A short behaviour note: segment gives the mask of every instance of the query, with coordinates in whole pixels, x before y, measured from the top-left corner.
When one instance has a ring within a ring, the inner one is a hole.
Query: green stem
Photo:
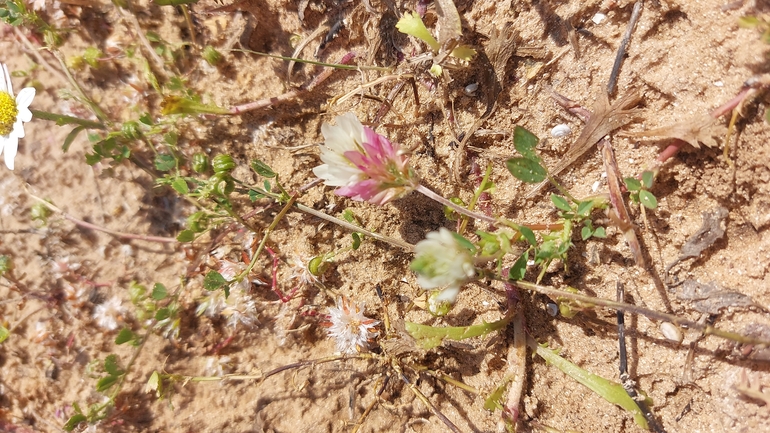
[[[61,53],[57,50],[52,50],[53,54],[59,62],[69,82],[78,92],[85,103],[89,106],[96,117],[105,125],[111,125],[111,122],[106,114],[92,99],[88,97],[84,91],[79,85],[71,74]]]
[[[370,237],[402,248],[407,251],[413,251],[414,247],[413,245],[398,239],[379,234],[357,226],[335,217],[329,215],[296,202],[295,206],[301,211],[336,224],[351,231],[362,233]]]
[[[729,340],[745,344],[756,344],[770,346],[770,341],[722,330],[715,327],[684,319],[680,317],[648,309],[634,305],[605,299],[582,295],[535,284],[523,281],[516,281],[516,284],[523,289],[543,294],[553,299],[560,297],[576,300],[591,305],[596,305],[628,313],[643,315],[651,319],[661,321],[667,321],[677,325],[697,330],[706,335],[712,335]]]
[[[100,129],[102,130],[107,129],[105,125],[100,122],[96,122],[71,116],[31,109],[30,110],[35,118],[56,122],[60,126],[68,124],[76,124],[91,129]]]
[[[393,70],[393,68],[387,67],[370,66],[348,65],[336,63],[328,63],[298,58],[276,55],[244,49],[234,49],[230,51],[253,54],[286,61],[291,61],[299,63],[305,63],[315,65],[347,70],[372,70],[384,72],[389,72]]]
[[[439,203],[452,209],[461,214],[474,219],[484,221],[495,225],[498,221],[495,218],[482,214],[471,211],[454,203],[429,189],[421,184],[418,184],[415,188],[416,191]]]
[[[251,261],[245,270],[235,277],[233,281],[240,281],[249,274],[255,265],[258,258],[261,254],[271,233],[293,205],[298,197],[295,193],[289,200],[270,225],[265,231],[264,235],[257,249],[253,254]]]

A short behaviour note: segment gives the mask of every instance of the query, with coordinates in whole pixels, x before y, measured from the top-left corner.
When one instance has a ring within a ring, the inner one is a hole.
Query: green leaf
[[[216,290],[222,287],[227,285],[227,280],[218,272],[214,271],[210,271],[204,278],[203,286],[205,290],[212,291]]]
[[[104,368],[107,373],[113,376],[120,376],[126,372],[120,368],[118,362],[117,356],[113,354],[110,355],[108,355],[104,362]]]
[[[78,126],[73,128],[71,132],[66,137],[62,146],[62,151],[66,153],[74,140],[79,134],[81,132],[86,129],[85,126]]]
[[[153,290],[151,295],[152,299],[157,300],[161,300],[167,297],[167,290],[165,286],[161,283],[157,283],[153,285]]]
[[[99,392],[103,392],[115,385],[119,378],[119,376],[108,375],[102,378],[97,382],[96,389]]]
[[[514,145],[517,151],[525,158],[534,161],[539,162],[539,158],[534,150],[538,143],[538,138],[533,134],[521,126],[516,126],[514,130]]]
[[[628,177],[623,179],[626,186],[629,191],[638,191],[640,190],[642,186],[641,182],[637,179],[632,177]]]
[[[72,431],[81,423],[87,421],[87,417],[81,413],[74,414],[64,425],[63,428],[66,431]]]
[[[593,208],[594,204],[592,200],[587,200],[589,201],[580,202],[577,209],[577,215],[581,216],[582,217],[586,217],[589,215]]]
[[[526,183],[539,183],[546,179],[547,173],[541,164],[537,161],[521,157],[507,159],[506,164],[507,168],[514,177]]]
[[[6,328],[0,324],[0,343],[4,342],[9,336],[10,335],[10,331]]]
[[[344,220],[349,223],[353,224],[357,224],[357,222],[354,214],[353,213],[350,209],[345,209],[341,215]]]
[[[461,235],[455,232],[450,232],[453,237],[458,244],[472,253],[475,254],[477,249],[476,248],[474,244],[465,238]]]
[[[654,172],[650,171],[644,171],[642,174],[642,184],[644,185],[645,189],[649,189],[652,187],[654,179]]]
[[[593,235],[594,237],[599,238],[606,238],[606,232],[604,227],[597,227],[594,232]]]
[[[353,250],[357,250],[360,247],[361,243],[361,239],[359,233],[355,232],[354,231],[351,235],[353,239],[353,243],[352,246]]]
[[[527,263],[529,259],[529,252],[528,250],[524,252],[509,270],[508,279],[510,281],[514,281],[523,280],[525,276],[526,272]]]
[[[253,160],[251,166],[254,171],[261,176],[267,178],[275,178],[276,174],[268,165],[263,162],[259,160]]]
[[[177,192],[182,195],[185,195],[189,193],[189,187],[187,183],[184,178],[180,177],[175,177],[171,183],[171,187]]]
[[[556,367],[576,381],[587,387],[609,402],[618,405],[632,414],[636,423],[641,427],[646,429],[648,426],[646,421],[636,402],[630,397],[622,386],[585,370],[558,355],[555,351],[533,343],[532,348],[536,353],[550,364]]]
[[[248,190],[249,199],[253,202],[257,200],[258,199],[263,198],[266,196],[264,194],[253,189]]]
[[[641,190],[639,193],[639,199],[642,205],[648,208],[653,210],[657,208],[657,200],[654,195],[650,192],[646,190]]]
[[[176,159],[172,155],[166,154],[158,154],[154,160],[154,164],[156,169],[163,172],[168,171],[172,169],[176,166]]]
[[[559,209],[566,212],[570,212],[572,209],[568,200],[562,197],[555,194],[551,194],[550,198],[554,205]]]
[[[154,391],[159,398],[162,394],[162,381],[160,380],[160,376],[157,371],[153,371],[153,372],[145,387],[146,392]]]
[[[537,242],[536,237],[533,231],[527,227],[521,226],[522,227],[518,227],[518,229],[521,234],[527,241],[530,245],[535,246],[537,245]]]
[[[591,228],[587,226],[584,226],[581,230],[581,237],[584,241],[591,237],[593,233]]]
[[[184,230],[179,233],[179,234],[176,239],[180,242],[191,242],[193,241],[195,236],[195,232],[191,230]]]
[[[412,322],[405,322],[405,329],[416,341],[423,349],[428,350],[440,345],[442,341],[446,338],[453,340],[461,340],[474,337],[487,335],[489,333],[505,327],[509,323],[509,318],[504,318],[498,321],[490,323],[485,322],[481,324],[464,327],[434,327],[426,325],[417,324]]]
[[[160,321],[164,320],[170,317],[171,315],[169,308],[161,308],[156,312],[155,316],[155,320]]]
[[[505,378],[501,384],[497,387],[493,391],[488,397],[485,401],[484,406],[483,406],[485,410],[492,412],[496,410],[502,410],[504,401],[503,396],[508,386],[512,379],[510,378]]]
[[[114,341],[116,345],[121,345],[130,341],[136,339],[136,334],[131,331],[131,330],[127,328],[122,328]]]

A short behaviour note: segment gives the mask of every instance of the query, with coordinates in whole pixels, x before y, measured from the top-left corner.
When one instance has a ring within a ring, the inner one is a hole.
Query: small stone
[[[591,18],[592,22],[597,25],[601,24],[607,17],[606,15],[600,12],[598,12]]]

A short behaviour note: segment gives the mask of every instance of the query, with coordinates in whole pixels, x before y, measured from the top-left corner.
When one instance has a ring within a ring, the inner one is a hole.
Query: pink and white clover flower
[[[366,202],[381,205],[400,197],[414,190],[419,183],[418,176],[408,164],[408,157],[398,143],[393,143],[383,136],[378,134],[368,127],[364,127],[353,113],[347,113],[336,118],[336,126],[325,123],[321,126],[325,141],[321,149],[321,159],[324,164],[314,168],[313,172],[329,186],[337,187],[335,194]]]

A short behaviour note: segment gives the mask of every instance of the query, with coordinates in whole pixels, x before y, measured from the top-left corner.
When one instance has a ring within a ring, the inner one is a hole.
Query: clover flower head
[[[397,144],[378,134],[368,127],[364,127],[353,113],[347,113],[336,118],[336,125],[324,124],[321,129],[326,143],[321,149],[321,159],[323,164],[314,168],[314,172],[326,185],[337,187],[334,193],[360,201],[365,201],[375,204],[381,205],[400,197],[414,190],[420,181],[413,169],[407,164],[408,157],[403,149]]]
[[[112,331],[118,328],[118,320],[122,320],[122,316],[126,312],[126,308],[122,304],[122,300],[118,297],[113,297],[96,306],[93,313],[93,317],[96,321],[97,325],[107,330]]]
[[[369,342],[375,338],[379,333],[374,328],[381,322],[369,318],[364,315],[364,302],[354,303],[344,297],[340,297],[336,303],[336,307],[329,307],[328,321],[321,324],[328,327],[329,336],[335,339],[337,351],[344,354],[353,354],[369,347]]]
[[[7,65],[3,63],[0,68],[0,154],[4,154],[4,160],[8,169],[14,170],[14,160],[18,150],[18,145],[19,139],[25,136],[23,122],[28,122],[32,119],[32,114],[29,107],[35,95],[35,89],[31,87],[25,88],[20,91],[18,95],[14,98],[11,77]]]
[[[440,228],[438,232],[428,233],[425,240],[418,242],[415,246],[415,258],[409,267],[418,275],[417,282],[424,289],[432,289],[440,287],[448,287],[441,297],[441,301],[453,302],[459,292],[459,287],[476,274],[474,261],[470,251],[456,238],[454,234],[445,228]]]

